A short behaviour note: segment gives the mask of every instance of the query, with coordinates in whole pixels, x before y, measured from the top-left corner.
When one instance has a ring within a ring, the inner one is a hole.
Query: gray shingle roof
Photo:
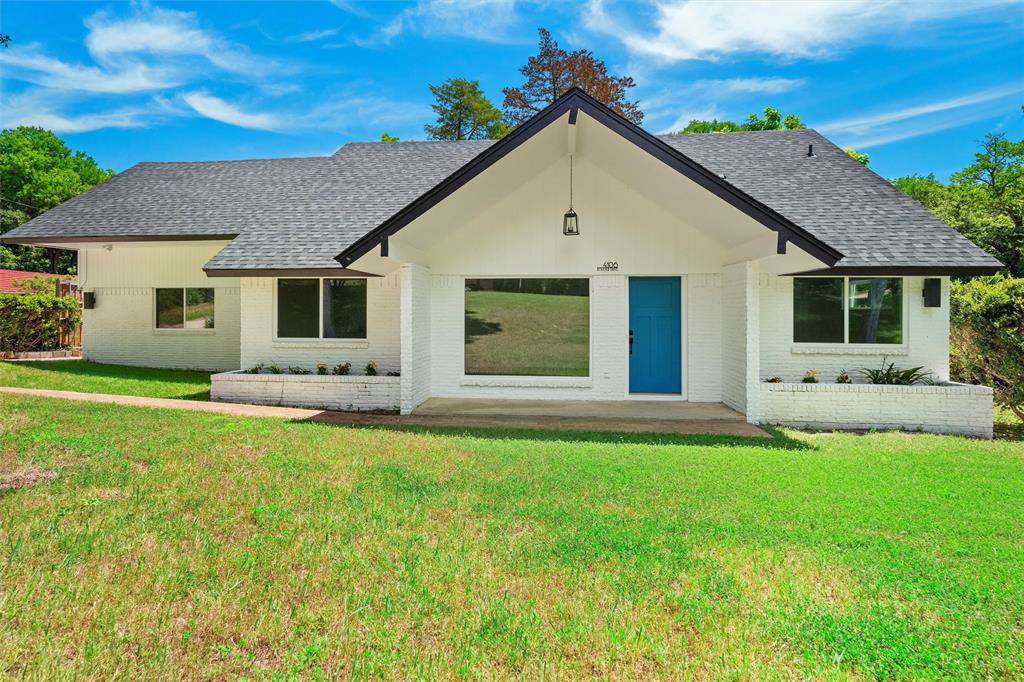
[[[480,153],[490,141],[355,143],[345,145],[332,156],[219,162],[143,163],[37,217],[4,236],[10,238],[117,237],[239,235],[207,264],[211,269],[287,269],[340,267],[333,257]],[[871,171],[865,168],[813,130],[662,136],[663,140],[846,255],[838,266],[861,267],[898,266],[998,267],[998,262]],[[813,144],[816,156],[807,158],[807,144]]]

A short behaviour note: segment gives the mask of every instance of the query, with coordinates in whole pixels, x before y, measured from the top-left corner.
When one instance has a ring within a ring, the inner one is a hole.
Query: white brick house
[[[724,402],[749,420],[825,428],[906,428],[991,436],[991,390],[949,384],[949,277],[994,272],[1000,264],[813,130],[660,137],[648,134],[575,89],[500,141],[348,144],[330,157],[229,162],[141,164],[5,235],[5,241],[78,248],[81,286],[93,299],[84,316],[84,355],[99,362],[225,370],[213,377],[214,398],[349,409],[397,409],[406,414],[430,397]],[[858,369],[880,367],[884,358],[900,367],[923,366],[930,374],[929,386],[869,385]],[[318,376],[315,367],[351,363],[351,374]],[[565,234],[569,204],[577,216],[578,234]],[[242,373],[259,365],[280,367],[284,373]],[[370,360],[380,368],[377,376],[364,376]],[[855,384],[834,383],[844,369]],[[312,376],[287,373],[289,366],[312,371]],[[821,383],[800,383],[812,369]]]

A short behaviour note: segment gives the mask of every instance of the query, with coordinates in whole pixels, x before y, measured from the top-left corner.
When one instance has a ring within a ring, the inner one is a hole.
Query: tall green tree
[[[678,131],[682,134],[750,131],[792,129],[801,129],[805,127],[802,123],[800,117],[793,114],[787,114],[784,118],[779,110],[770,106],[766,106],[763,111],[763,117],[756,113],[751,113],[743,123],[725,120],[721,121],[716,119],[708,120],[692,119],[683,130]]]
[[[432,106],[437,116],[436,125],[425,125],[424,128],[429,138],[439,140],[499,139],[508,133],[509,127],[503,120],[501,110],[494,106],[481,89],[478,81],[459,78],[451,78],[438,85],[428,86],[436,101]]]
[[[527,59],[527,64],[518,70],[526,79],[522,86],[505,88],[503,107],[506,122],[511,126],[516,126],[532,116],[572,88],[577,87],[634,123],[640,124],[644,116],[637,103],[626,100],[627,91],[636,85],[632,77],[624,76],[620,77],[610,75],[603,60],[596,58],[591,51],[582,49],[570,52],[560,48],[547,29],[539,28],[538,52]]]
[[[942,183],[932,175],[924,176],[917,175],[895,178],[893,184],[926,207],[947,223],[1003,262],[1011,276],[1024,277],[1024,168],[1024,141],[1013,142],[1000,135],[988,135],[976,155],[975,162],[952,176],[948,184]]]
[[[17,128],[0,131],[0,233],[6,232],[114,175],[112,170],[100,168],[92,157],[81,151],[73,151],[55,134],[42,128],[21,126]],[[69,252],[59,256],[58,250],[45,251],[34,247],[0,247],[0,263],[5,267],[38,271],[65,272],[74,267],[74,254]]]

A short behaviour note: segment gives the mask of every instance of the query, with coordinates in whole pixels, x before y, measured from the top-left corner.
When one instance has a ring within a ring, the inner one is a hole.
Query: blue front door
[[[650,393],[681,394],[681,318],[680,279],[676,277],[634,277],[629,279],[629,327],[630,343],[629,384],[631,393]]]

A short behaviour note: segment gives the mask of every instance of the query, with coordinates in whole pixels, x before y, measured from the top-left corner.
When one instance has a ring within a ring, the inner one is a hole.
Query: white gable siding
[[[196,242],[113,243],[108,250],[99,244],[80,249],[80,283],[83,290],[94,292],[96,299],[96,308],[83,311],[83,354],[86,359],[101,363],[159,367],[227,370],[239,368],[240,321],[238,280],[234,278],[208,278],[201,268],[227,242]],[[155,328],[155,287],[203,287],[215,289],[215,330],[159,330]]]

